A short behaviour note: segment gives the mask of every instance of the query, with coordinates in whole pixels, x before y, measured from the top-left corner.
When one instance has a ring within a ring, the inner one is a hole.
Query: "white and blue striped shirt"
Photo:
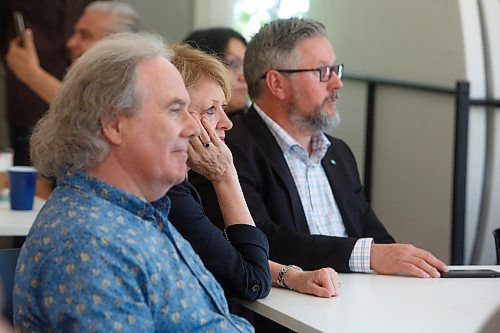
[[[325,172],[321,164],[322,160],[331,144],[324,134],[313,135],[311,139],[311,154],[309,155],[308,150],[302,146],[280,126],[264,113],[260,107],[254,103],[255,108],[275,138],[282,151],[293,178],[300,197],[308,225],[311,234],[316,234],[343,237],[348,236],[339,210]],[[361,238],[356,243],[350,257],[349,266],[352,271],[361,272],[370,272],[370,254],[372,238]]]

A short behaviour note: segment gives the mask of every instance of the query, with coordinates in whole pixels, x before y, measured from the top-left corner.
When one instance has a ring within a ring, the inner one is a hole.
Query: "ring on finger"
[[[206,148],[207,149],[210,147],[211,143],[210,141],[202,145]]]

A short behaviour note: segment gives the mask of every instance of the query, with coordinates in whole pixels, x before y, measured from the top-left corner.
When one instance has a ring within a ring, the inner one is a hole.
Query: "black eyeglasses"
[[[342,77],[344,66],[343,64],[338,64],[333,66],[321,66],[317,68],[297,69],[274,69],[281,73],[293,73],[308,72],[315,71],[319,72],[320,82],[327,82],[331,79],[332,73],[335,73],[340,80]],[[261,77],[265,79],[267,72]]]

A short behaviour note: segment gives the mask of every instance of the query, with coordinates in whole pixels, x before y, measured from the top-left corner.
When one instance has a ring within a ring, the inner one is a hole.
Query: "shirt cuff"
[[[370,267],[370,263],[371,245],[373,242],[373,238],[361,238],[356,242],[351,254],[349,261],[349,267],[352,272],[362,272],[367,273],[371,271]]]

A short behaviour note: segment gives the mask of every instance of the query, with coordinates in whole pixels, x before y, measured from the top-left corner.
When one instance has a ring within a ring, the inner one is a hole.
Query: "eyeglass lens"
[[[332,72],[334,72],[338,77],[340,80],[342,77],[343,67],[342,63],[338,65],[330,66],[323,66],[319,68],[320,70],[320,81],[325,82],[330,80],[331,78]]]

